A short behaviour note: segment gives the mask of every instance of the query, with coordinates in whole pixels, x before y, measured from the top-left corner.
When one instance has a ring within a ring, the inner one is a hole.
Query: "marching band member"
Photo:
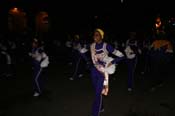
[[[82,47],[82,43],[80,39],[80,35],[76,34],[74,36],[74,40],[72,42],[72,65],[74,70],[73,71],[73,75],[68,79],[71,80],[75,80],[75,79],[83,77],[83,72],[84,72],[82,68],[80,68],[80,65],[83,65],[83,60],[80,50],[81,52]]]
[[[166,75],[170,73],[169,72],[171,68],[170,69],[171,60],[173,57],[173,45],[171,41],[168,39],[166,34],[162,33],[162,35],[157,36],[157,38],[152,42],[151,47],[152,52],[151,53],[151,65],[153,66],[151,66],[153,74],[154,74],[153,83],[151,90],[152,91],[153,91],[158,87],[162,86],[166,78],[164,78],[168,76]]]
[[[2,43],[0,43],[0,54],[5,56],[6,61],[5,66],[4,70],[5,68],[5,70],[3,74],[3,75],[7,77],[11,77],[12,75],[12,60],[11,55],[8,50],[7,45],[6,45]]]
[[[104,32],[102,29],[96,28],[98,29],[95,29],[93,37],[94,41],[90,46],[91,57],[93,64],[92,68],[91,69],[91,75],[92,81],[95,91],[95,97],[92,108],[92,116],[99,116],[100,112],[103,110],[102,95],[108,95],[108,90],[109,82],[108,80],[109,74],[113,74],[115,71],[115,64],[122,60],[124,57],[124,56],[120,51],[115,49],[109,44],[103,41],[104,37]],[[109,53],[113,54],[118,57],[114,58],[108,56]]]
[[[41,47],[41,42],[39,40],[35,39],[34,40],[32,43],[32,52],[28,55],[32,57],[32,61],[34,74],[33,77],[34,75],[34,92],[33,96],[36,97],[40,96],[42,94],[44,85],[43,84],[44,79],[43,78],[41,75],[43,71],[44,68],[48,67],[49,62],[49,58],[45,52],[42,46]]]
[[[128,68],[128,91],[132,91],[133,87],[133,83],[134,75],[136,67],[137,61],[137,54],[142,52],[138,49],[137,45],[136,36],[136,32],[130,32],[129,35],[130,36],[126,43],[126,49],[125,47],[124,51],[126,55],[126,61]]]

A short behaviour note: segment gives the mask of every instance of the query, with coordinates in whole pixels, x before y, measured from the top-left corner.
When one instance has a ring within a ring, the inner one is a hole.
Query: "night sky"
[[[99,27],[103,27],[110,31],[114,31],[119,30],[119,31],[132,30],[139,30],[143,31],[150,28],[153,22],[154,18],[157,14],[160,14],[165,17],[174,15],[175,8],[173,6],[172,2],[167,1],[149,0],[122,0],[124,1],[122,4],[120,0],[114,1],[88,1],[84,0],[80,1],[72,0],[74,1],[52,1],[52,2],[48,0],[1,0],[1,7],[2,11],[1,12],[13,6],[17,6],[23,9],[27,12],[30,13],[34,13],[41,10],[47,10],[49,13],[49,18],[51,22],[53,31],[60,31],[78,30],[76,31],[88,30],[89,28],[93,28],[95,22],[97,22],[99,26]],[[93,17],[97,16],[97,18],[96,19]]]
[[[148,29],[151,28],[153,22],[155,17],[157,14],[161,14],[161,16],[166,17],[174,15],[174,9],[175,9],[170,2],[166,1],[162,2],[157,0],[151,1],[147,0],[124,0],[124,2],[122,5],[120,0],[116,1],[93,1],[89,2],[85,1],[78,2],[72,1],[73,2],[68,1],[67,3],[63,3],[57,6],[63,6],[61,7],[54,7],[54,4],[51,10],[51,17],[53,20],[60,21],[60,25],[64,24],[63,28],[69,28],[69,29],[74,31],[75,27],[83,29],[84,28],[88,28],[89,25],[93,25],[94,21],[98,22],[100,27],[104,27],[108,30],[115,31],[132,30],[143,31]],[[94,20],[94,16],[98,16],[98,18]]]

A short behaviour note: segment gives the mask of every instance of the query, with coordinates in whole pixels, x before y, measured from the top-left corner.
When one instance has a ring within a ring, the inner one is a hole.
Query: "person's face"
[[[93,36],[94,42],[99,43],[102,41],[102,38],[99,32],[97,31],[95,31]]]
[[[32,44],[32,48],[37,48],[37,43],[33,42]]]

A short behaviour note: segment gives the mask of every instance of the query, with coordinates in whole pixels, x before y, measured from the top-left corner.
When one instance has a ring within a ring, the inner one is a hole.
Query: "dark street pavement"
[[[47,88],[43,95],[38,98],[33,98],[32,94],[32,83],[31,66],[29,62],[27,63],[21,63],[16,66],[16,75],[13,77],[9,77],[7,78],[1,77],[0,84],[0,116],[89,116],[91,110],[91,106],[93,99],[93,90],[90,78],[89,71],[86,71],[84,77],[79,78],[76,80],[71,81],[68,79],[71,74],[69,73],[71,69],[63,62],[51,62],[47,72],[47,78],[48,76],[46,87]],[[118,65],[116,73],[110,77],[110,92],[108,96],[104,98],[105,111],[100,116],[175,116],[175,94],[174,90],[175,86],[175,80],[173,74],[169,79],[164,82],[164,84],[153,91],[151,91],[150,81],[151,81],[149,76],[142,76],[137,73],[135,80],[135,84],[133,92],[128,93],[127,88],[127,74],[126,67],[122,64]]]

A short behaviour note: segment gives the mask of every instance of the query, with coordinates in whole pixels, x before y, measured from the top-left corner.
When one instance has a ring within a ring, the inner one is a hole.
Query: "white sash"
[[[108,74],[112,74],[115,73],[116,66],[117,65],[113,64],[112,65],[108,67],[108,64],[112,62],[111,61],[113,60],[113,58],[108,56],[108,53],[105,47],[103,47],[103,49],[104,53],[103,51],[104,59],[103,57],[102,61],[105,62],[105,66],[102,65],[97,63],[97,59],[95,47],[95,43],[94,42],[91,46],[91,54],[92,60],[94,65],[97,69],[98,70],[101,72],[104,72],[102,73],[107,72]],[[105,42],[104,45],[105,46],[106,46]]]

